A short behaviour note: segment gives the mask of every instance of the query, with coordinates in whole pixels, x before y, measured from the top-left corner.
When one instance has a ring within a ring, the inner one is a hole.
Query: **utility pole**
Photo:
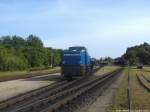
[[[53,48],[51,51],[51,68],[53,68]]]
[[[131,83],[130,70],[130,66],[128,64],[128,86],[127,90],[128,100],[128,111],[131,112],[131,103],[132,105],[131,101],[132,97],[131,99]]]

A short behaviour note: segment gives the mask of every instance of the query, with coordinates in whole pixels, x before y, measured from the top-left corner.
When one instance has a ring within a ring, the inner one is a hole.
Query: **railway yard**
[[[0,38],[0,112],[150,112],[150,31],[150,0],[0,0],[1,23]]]
[[[100,68],[94,72],[92,76],[84,77],[77,78],[76,80],[67,81],[62,79],[59,73],[52,74],[22,79],[0,82],[0,112],[104,112],[106,111],[111,112],[121,110],[128,110],[128,97],[127,93],[128,81],[128,68],[124,68],[116,66],[106,66],[101,68]],[[142,69],[136,69],[136,67],[131,67],[130,71],[131,85],[131,100],[132,104],[131,109],[134,110],[142,110],[146,112],[149,112],[150,108],[150,89],[150,83],[149,85],[150,77],[150,67],[145,67]]]
[[[131,100],[130,98],[131,104],[131,109],[134,110],[148,112],[150,111],[150,81],[149,83],[150,77],[150,71],[149,73],[150,68],[149,67],[145,67],[142,69],[138,69],[135,67],[131,67],[130,73],[131,87]],[[118,110],[128,110],[128,99],[127,95],[128,81],[128,69],[126,68],[124,72],[124,75],[122,80],[121,78],[122,83],[119,86],[115,94],[111,105],[107,110],[109,112],[115,111]]]

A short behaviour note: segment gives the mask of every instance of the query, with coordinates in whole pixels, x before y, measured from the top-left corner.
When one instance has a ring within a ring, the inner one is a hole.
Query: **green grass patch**
[[[132,110],[150,110],[150,94],[145,88],[141,86],[137,79],[136,74],[141,74],[141,73],[145,75],[145,73],[149,74],[148,73],[147,71],[142,71],[144,70],[137,69],[134,67],[132,67],[130,72],[131,80],[131,94],[132,102],[131,100],[132,104]],[[127,92],[128,82],[128,69],[126,68],[124,72],[124,75],[120,85],[119,86],[118,90],[117,90],[113,99],[113,102],[111,106],[107,109],[108,111],[109,112],[114,112],[119,109],[120,110],[127,110],[128,108]]]
[[[144,66],[142,70],[143,72],[147,72],[150,73],[150,67],[148,66]]]
[[[138,109],[142,109],[146,110],[149,109],[150,111],[150,104],[149,106],[150,102],[150,94],[143,86],[142,87],[138,81],[137,76],[136,78],[136,74],[139,74],[139,76],[142,72],[143,74],[146,73],[141,71],[141,70],[136,69],[132,69],[132,74],[131,81],[132,87],[131,85],[132,91],[132,109],[135,109],[133,110]]]
[[[127,103],[128,102],[127,99],[127,88],[128,84],[127,80],[128,76],[127,74],[128,72],[127,68],[123,71],[123,75],[121,78],[120,76],[118,80],[121,80],[122,83],[118,86],[120,87],[116,90],[116,92],[114,96],[112,105],[106,110],[109,112],[114,112],[119,109],[119,110],[126,109],[128,108]]]
[[[7,77],[17,76],[24,75],[28,73],[27,71],[9,71],[5,72],[0,72],[0,78]]]
[[[119,66],[106,66],[102,67],[99,71],[98,69],[97,73],[102,73],[103,74],[114,71],[115,70],[121,67]]]
[[[55,67],[57,68],[50,68],[42,70],[30,71],[14,71],[0,72],[0,81],[10,80],[14,79],[23,78],[35,76],[38,75],[36,76],[48,74],[59,72],[60,72],[60,67]]]

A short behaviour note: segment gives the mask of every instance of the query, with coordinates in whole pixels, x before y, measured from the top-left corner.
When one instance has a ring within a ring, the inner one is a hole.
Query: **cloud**
[[[75,34],[76,33],[67,33],[67,32],[63,35],[59,37],[55,38],[49,38],[47,42],[46,40],[46,46],[53,46],[59,48],[67,48],[70,46],[82,45],[87,47],[93,56],[99,57],[102,56],[109,56],[116,57],[123,54],[125,52],[126,48],[130,46],[138,43],[139,44],[145,41],[150,41],[150,39],[148,39],[148,36],[150,36],[150,25],[149,18],[141,18],[137,19],[132,19],[125,21],[121,24],[118,24],[114,22],[114,25],[112,25],[101,30],[101,28],[97,27],[97,25],[93,23],[84,26],[84,29],[83,29]]]
[[[13,0],[13,2],[8,2],[7,0],[3,1],[4,2],[0,1],[0,22],[1,28],[0,33],[1,35],[10,34],[14,34],[26,36],[31,33],[40,36],[44,42],[46,46],[50,46],[58,48],[66,48],[73,45],[83,45],[87,47],[92,55],[98,57],[103,56],[107,56],[109,55],[115,57],[121,55],[125,50],[128,46],[139,43],[145,41],[150,41],[149,37],[150,35],[150,16],[149,12],[150,10],[148,1],[136,0],[138,1],[132,0],[123,1],[119,0],[104,0],[106,1],[98,0],[39,0],[38,2],[35,0],[24,0],[20,2],[17,0]]]

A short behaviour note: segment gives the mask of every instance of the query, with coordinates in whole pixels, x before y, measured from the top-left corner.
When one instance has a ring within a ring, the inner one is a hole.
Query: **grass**
[[[116,90],[116,94],[114,95],[113,104],[111,105],[110,106],[107,110],[109,112],[114,112],[119,109],[120,110],[129,108],[127,106],[127,101],[128,103],[127,98],[127,84],[128,86],[127,80],[128,76],[126,75],[128,71],[126,68],[123,72],[123,74],[122,79],[120,76],[118,80],[124,81],[118,86],[120,87]]]
[[[143,76],[145,75],[138,74],[137,73],[137,78],[138,78],[142,86],[149,90],[150,88],[150,83],[146,80],[147,78]]]
[[[8,80],[19,78],[23,78],[27,76],[31,75],[35,76],[41,74],[46,74],[55,73],[60,71],[60,69],[61,68],[57,67],[52,69],[51,68],[43,70],[40,70],[36,71],[38,70],[34,71],[14,71],[0,72],[0,81],[1,81],[5,80],[3,81]],[[105,73],[107,73],[114,70],[118,68],[118,66],[105,66],[107,67],[103,67],[100,71],[100,72]]]
[[[150,80],[150,67],[145,67],[147,68],[143,67],[145,68],[141,70],[141,71],[146,78]],[[149,68],[149,69],[148,70],[148,68]]]
[[[115,70],[121,67],[117,66],[105,66],[99,70],[98,71],[97,73],[102,73],[103,74],[114,71]]]
[[[132,72],[131,83],[132,81],[131,85],[132,83],[132,109],[135,109],[133,110],[138,109],[149,109],[150,111],[150,94],[145,88],[140,85],[137,79],[136,74],[140,72],[142,72],[142,71],[136,69],[132,70]]]
[[[142,70],[144,72],[149,72],[150,74],[150,67],[149,66],[145,66]]]
[[[17,76],[24,75],[28,73],[27,71],[9,71],[5,72],[0,72],[0,78],[6,77]]]
[[[146,72],[149,71],[150,71],[150,68],[145,68],[148,70],[146,71],[139,70],[134,67],[133,66],[130,73],[131,79],[131,89],[132,105],[132,110],[150,110],[150,93],[144,88],[140,85],[137,79],[136,75],[138,72],[138,74],[142,72],[145,75]],[[108,108],[109,110],[109,112],[114,112],[119,109],[120,110],[127,110],[128,108],[127,92],[128,80],[127,81],[128,76],[128,72],[127,67],[124,72],[124,76],[122,82],[119,86],[118,90],[116,92],[113,100],[113,104]]]
[[[61,68],[57,67],[52,69],[51,68],[43,70],[35,71],[30,71],[32,72],[26,71],[14,71],[0,72],[0,79],[1,81],[6,80],[12,79],[15,78],[21,78],[32,75],[33,76],[45,74],[55,73],[60,71],[60,69]]]

